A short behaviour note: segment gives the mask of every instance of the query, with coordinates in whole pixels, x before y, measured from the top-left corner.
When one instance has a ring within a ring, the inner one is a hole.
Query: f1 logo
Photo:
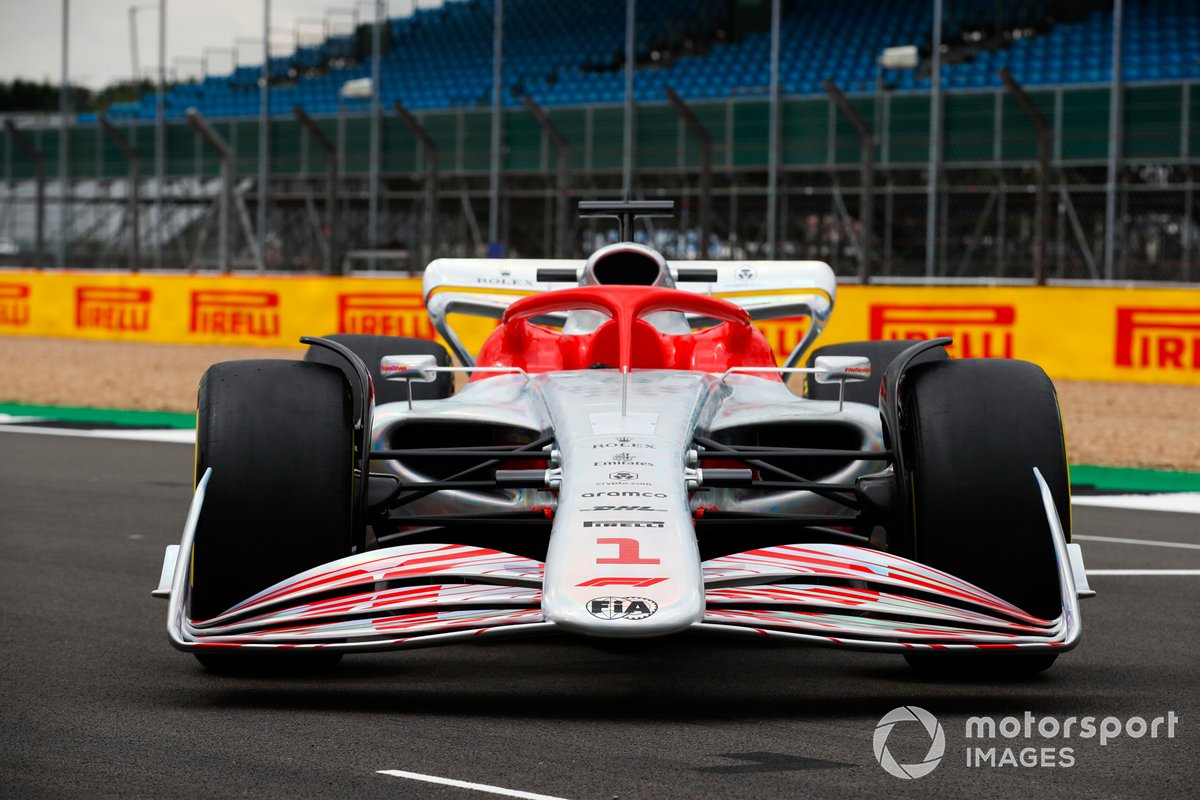
[[[633,587],[648,587],[668,580],[664,577],[647,578],[643,577],[598,577],[576,585],[578,587],[628,586]]]

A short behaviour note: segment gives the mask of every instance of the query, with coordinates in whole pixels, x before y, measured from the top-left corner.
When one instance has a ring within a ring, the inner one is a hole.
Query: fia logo
[[[588,612],[598,618],[608,620],[626,619],[631,620],[640,620],[652,616],[658,609],[657,603],[650,599],[637,597],[602,597],[593,599],[586,604]]]

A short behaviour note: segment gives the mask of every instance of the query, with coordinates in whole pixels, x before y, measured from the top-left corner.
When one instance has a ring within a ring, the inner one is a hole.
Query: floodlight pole
[[[372,32],[372,49],[370,129],[369,181],[368,234],[368,245],[371,250],[377,249],[379,242],[379,206],[381,155],[381,108],[380,104],[381,86],[381,55],[382,45],[381,38],[384,13],[382,0],[375,0],[375,17]]]
[[[1121,68],[1123,0],[1114,0],[1113,14],[1112,64],[1110,81],[1109,136],[1108,145],[1104,253],[1104,279],[1110,281],[1115,278],[1117,185],[1119,177],[1119,165],[1122,145],[1121,140],[1122,101]]]
[[[489,215],[488,228],[489,249],[498,246],[500,221],[500,177],[501,171],[502,113],[503,22],[504,14],[504,0],[495,0],[493,31],[493,58],[490,159]]]
[[[635,124],[634,79],[636,9],[636,0],[626,0],[625,60],[624,71],[625,82],[624,103],[622,191],[624,199],[632,199],[632,190],[634,158],[634,130]]]
[[[163,269],[162,221],[163,213],[163,196],[165,180],[165,111],[166,49],[166,0],[159,0],[158,61],[155,113],[155,179],[156,183],[154,233],[154,265],[156,269]]]
[[[259,263],[260,271],[265,270],[266,252],[266,238],[269,195],[269,107],[270,51],[269,37],[270,27],[270,0],[263,0],[263,32],[262,36],[263,62],[260,72],[260,105],[258,139],[257,232],[258,251],[262,257]]]
[[[62,1],[61,75],[59,95],[59,132],[58,167],[60,188],[59,207],[59,221],[56,254],[56,266],[60,269],[65,268],[69,219],[70,191],[68,187],[69,149],[69,141],[68,116],[70,107],[69,90],[69,0]]]
[[[936,261],[936,230],[939,196],[940,166],[942,143],[942,125],[941,121],[942,103],[940,73],[941,59],[943,0],[934,0],[934,10],[932,40],[932,80],[930,100],[930,145],[929,152],[926,221],[926,252],[925,275],[928,280],[935,275]]]
[[[779,79],[780,53],[781,0],[772,0],[771,27],[770,83],[769,114],[767,210],[767,259],[776,259],[778,252],[778,204],[780,125],[780,83]]]
[[[135,5],[128,8],[131,54],[131,62],[133,82],[136,85],[140,77],[140,69],[137,37],[136,14],[138,7]]]

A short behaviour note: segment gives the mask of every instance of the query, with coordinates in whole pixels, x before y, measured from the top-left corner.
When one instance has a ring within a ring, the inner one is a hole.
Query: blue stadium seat
[[[610,3],[565,3],[554,0],[507,0],[505,7],[505,104],[516,108],[522,89],[546,105],[618,102],[623,96],[624,16]],[[928,47],[931,10],[927,0],[785,0],[781,37],[781,76],[791,93],[821,95],[821,81],[830,77],[849,91],[872,91],[876,57],[884,47],[909,42]],[[473,107],[490,98],[492,0],[448,0],[438,8],[418,8],[414,14],[389,20],[390,48],[383,59],[381,97],[389,103],[398,97],[419,108]],[[634,90],[639,101],[658,101],[668,83],[691,99],[758,93],[769,81],[770,35],[761,31],[660,66],[647,66],[652,49],[715,28],[720,0],[639,0],[636,38],[640,56]],[[1013,40],[1006,47],[978,52],[972,59],[945,65],[942,77],[947,88],[982,88],[1000,85],[995,71],[1006,65],[1020,81],[1039,85],[1100,82],[1108,79],[1112,14],[1100,9],[1079,21],[1056,23],[1042,34]],[[1194,0],[1126,0],[1123,75],[1129,81],[1175,80],[1200,76],[1200,4]],[[358,36],[346,33],[271,59],[272,113],[288,114],[296,103],[316,114],[367,107],[362,100],[338,101],[345,81],[370,76],[370,61],[354,62]],[[260,65],[240,65],[227,75],[209,76],[200,84],[176,85],[167,96],[167,114],[180,117],[193,105],[216,116],[256,116]],[[980,20],[992,20],[998,7],[994,0],[955,0],[946,10],[947,42]],[[112,119],[152,119],[156,111],[153,94],[138,102],[113,104],[106,113]],[[888,70],[886,81],[901,89],[928,88],[928,74]],[[1012,26],[1031,19],[1031,4],[1006,3],[999,6]]]

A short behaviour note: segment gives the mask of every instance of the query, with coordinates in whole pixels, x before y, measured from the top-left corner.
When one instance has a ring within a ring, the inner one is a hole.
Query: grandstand
[[[941,73],[946,89],[1000,87],[997,71],[1003,66],[1024,86],[1106,83],[1111,70],[1111,2],[1055,3],[1074,11],[1074,19],[1058,21],[1034,2],[998,4],[991,0],[961,0],[949,4],[943,40],[954,45]],[[613,4],[507,0],[506,9],[505,105],[516,108],[526,92],[544,106],[621,103],[624,96],[623,59],[624,19]],[[765,94],[769,79],[769,34],[760,28],[731,41],[737,25],[725,0],[640,0],[636,39],[635,100],[660,102],[665,85],[674,87],[684,98],[697,100]],[[928,53],[932,12],[928,0],[793,0],[784,4],[780,74],[785,94],[800,97],[822,94],[821,81],[831,79],[850,92],[872,91],[876,78],[876,58],[886,46],[915,43]],[[445,5],[387,21],[387,51],[382,60],[381,100],[386,106],[398,100],[411,109],[469,108],[490,103],[492,0],[449,0]],[[1123,79],[1136,83],[1200,78],[1200,5],[1190,0],[1133,0],[1127,7]],[[338,100],[344,83],[371,75],[369,56],[355,62],[353,54],[370,52],[344,34],[271,60],[271,114],[285,115],[298,105],[313,114],[336,113],[340,102],[361,110],[364,101]],[[166,116],[182,117],[191,106],[214,118],[258,115],[260,66],[241,66],[229,75],[205,77],[200,83],[176,85],[166,96]],[[927,72],[888,69],[882,77],[896,90],[929,90],[931,78]],[[111,119],[155,119],[155,95],[149,93],[138,103],[116,104],[107,112]]]
[[[474,254],[496,245],[513,254],[535,256],[587,251],[595,242],[592,223],[562,223],[574,198],[616,196],[630,170],[634,195],[676,197],[683,213],[650,233],[670,257],[767,255],[769,207],[777,202],[777,255],[826,259],[844,276],[922,277],[928,268],[927,218],[934,219],[938,276],[1029,279],[1041,229],[1050,278],[1197,280],[1200,240],[1195,196],[1200,176],[1200,4],[1193,0],[1123,0],[1121,86],[1112,129],[1113,0],[944,0],[938,115],[931,100],[932,0],[781,0],[779,99],[771,97],[771,0],[637,0],[631,153],[624,149],[625,19],[621,2],[504,0],[501,143],[494,156],[491,146],[494,0],[448,0],[386,22],[380,65],[380,160],[373,168],[369,102],[342,89],[372,75],[371,25],[333,34],[270,59],[268,159],[259,158],[260,63],[166,89],[162,185],[150,178],[156,159],[156,96],[110,107],[102,116],[79,114],[67,131],[66,177],[79,213],[69,224],[75,263],[124,266],[154,250],[156,266],[329,270],[369,241],[371,203],[378,201],[378,246],[405,255],[410,266],[433,254]],[[5,193],[0,202],[0,235],[31,251],[37,174],[52,178],[60,147],[58,129],[21,122],[26,134],[0,130]],[[916,69],[882,69],[881,50],[911,44],[922,54]],[[228,154],[224,158],[185,115],[194,108]],[[231,230],[231,261],[217,255],[218,216]],[[270,205],[263,230],[249,220],[260,196]],[[1119,231],[1105,217],[1115,201],[1126,215]],[[928,175],[941,170],[931,218]],[[1000,80],[1004,68],[1025,94],[1021,99]],[[699,173],[706,147],[713,170],[707,182]],[[682,97],[683,111],[666,99],[668,86]],[[835,103],[826,80],[849,98]],[[930,154],[936,120],[942,147]],[[1110,258],[1107,238],[1120,237]],[[778,110],[778,138],[769,134]]]

